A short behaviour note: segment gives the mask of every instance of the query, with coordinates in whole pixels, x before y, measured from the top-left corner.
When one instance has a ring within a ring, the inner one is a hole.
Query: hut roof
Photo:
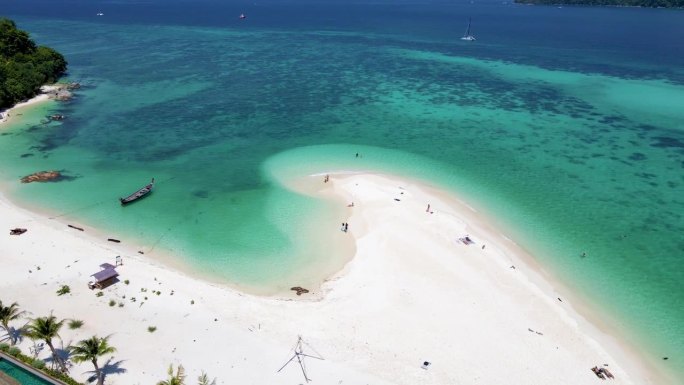
[[[94,277],[97,282],[101,282],[119,275],[114,268],[108,268],[101,271],[91,275],[93,277]]]

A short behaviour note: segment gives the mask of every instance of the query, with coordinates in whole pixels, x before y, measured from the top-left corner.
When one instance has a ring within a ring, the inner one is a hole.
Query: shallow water
[[[681,11],[641,9],[528,7],[503,4],[344,4],[266,3],[240,6],[204,1],[188,6],[188,2],[108,3],[97,9],[75,0],[57,10],[50,3],[37,1],[8,5],[3,11],[40,42],[61,50],[70,62],[70,78],[85,84],[72,102],[45,107],[69,116],[62,122],[44,125],[27,118],[0,135],[0,177],[9,181],[13,198],[142,241],[148,250],[172,252],[201,271],[257,291],[279,290],[313,271],[332,272],[346,259],[325,253],[325,226],[337,231],[339,213],[330,202],[320,202],[284,189],[277,181],[282,177],[340,169],[380,170],[419,178],[459,192],[499,223],[569,287],[606,309],[615,328],[635,330],[635,340],[649,343],[651,357],[670,356],[667,366],[684,373],[684,302],[682,258],[684,254],[684,26]],[[18,185],[18,177],[42,169],[62,169],[70,178],[59,183]],[[153,176],[158,182],[151,196],[122,209],[116,200],[144,185]],[[458,40],[470,15],[478,42],[470,43]],[[249,16],[243,23],[236,18],[243,11]]]

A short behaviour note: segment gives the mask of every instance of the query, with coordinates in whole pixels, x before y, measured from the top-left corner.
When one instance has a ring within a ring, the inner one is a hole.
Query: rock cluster
[[[61,177],[61,172],[52,170],[54,171],[40,171],[26,176],[21,178],[21,183],[42,182],[52,181]]]

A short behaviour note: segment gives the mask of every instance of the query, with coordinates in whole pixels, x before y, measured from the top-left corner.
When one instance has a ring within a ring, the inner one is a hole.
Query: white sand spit
[[[312,384],[440,384],[571,384],[576,385],[601,383],[589,368],[606,363],[616,378],[610,384],[641,384],[660,383],[627,351],[575,313],[569,301],[559,302],[552,285],[518,259],[516,246],[474,216],[478,214],[421,185],[378,175],[333,175],[323,189],[339,196],[341,205],[354,201],[349,218],[339,218],[350,225],[348,235],[357,239],[356,255],[346,267],[322,286],[295,299],[256,297],[202,281],[159,264],[152,255],[140,255],[119,245],[92,238],[93,231],[75,231],[64,224],[21,209],[4,199],[0,200],[0,298],[5,303],[16,301],[34,316],[45,316],[52,310],[58,318],[74,318],[86,321],[81,330],[64,329],[61,334],[64,346],[95,334],[111,336],[110,342],[118,349],[110,362],[106,383],[123,385],[152,384],[164,378],[169,363],[186,367],[191,385],[202,369],[218,379],[218,384],[304,384],[300,369],[295,363],[276,373],[289,357],[299,334],[326,360],[305,359]],[[116,255],[123,255],[124,265],[119,268],[121,282],[104,289],[101,298],[85,285],[103,262],[113,263]],[[74,377],[84,382],[92,366],[85,362],[70,369]],[[9,236],[9,228],[24,227],[29,231],[21,236]],[[71,294],[57,297],[56,290],[62,285],[70,285]],[[19,346],[27,353],[32,342],[24,339]],[[457,239],[467,236],[475,243],[467,245]],[[338,222],[328,231],[340,231]],[[424,361],[432,363],[425,369],[420,367]],[[148,325],[158,329],[148,333]]]

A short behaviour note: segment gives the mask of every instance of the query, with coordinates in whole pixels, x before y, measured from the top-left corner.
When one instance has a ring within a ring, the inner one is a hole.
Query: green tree
[[[175,375],[172,363],[169,367],[167,372],[170,377],[166,380],[158,382],[157,385],[185,385],[185,381],[186,375],[185,375],[183,366],[179,365],[177,369]]]
[[[16,335],[10,332],[9,324],[10,322],[18,319],[24,315],[26,311],[19,311],[19,306],[17,302],[12,303],[8,306],[4,306],[0,299],[0,324],[5,331],[8,335],[10,340],[10,345],[15,345],[16,341]]]
[[[6,19],[0,19],[0,55],[7,57],[11,57],[18,53],[22,53],[33,52],[36,48],[36,44],[29,38],[29,34],[16,28],[16,24],[12,20]]]
[[[62,358],[57,355],[52,342],[53,338],[61,338],[59,335],[59,331],[64,324],[64,320],[57,321],[56,317],[51,314],[49,316],[33,319],[31,322],[26,328],[26,335],[31,338],[45,341],[52,353],[52,356],[54,361],[63,373],[69,372]]]
[[[97,385],[104,385],[104,374],[99,366],[97,361],[99,357],[115,352],[117,350],[108,343],[109,336],[102,338],[93,335],[91,338],[79,341],[75,346],[70,347],[70,351],[73,361],[78,363],[83,362],[90,361],[94,366],[97,379]]]
[[[38,46],[32,41],[27,33],[18,29],[13,21],[0,17],[0,108],[10,107],[20,101],[34,96],[39,93],[41,85],[54,82],[66,72],[67,63],[63,56],[53,49],[42,46]]]

